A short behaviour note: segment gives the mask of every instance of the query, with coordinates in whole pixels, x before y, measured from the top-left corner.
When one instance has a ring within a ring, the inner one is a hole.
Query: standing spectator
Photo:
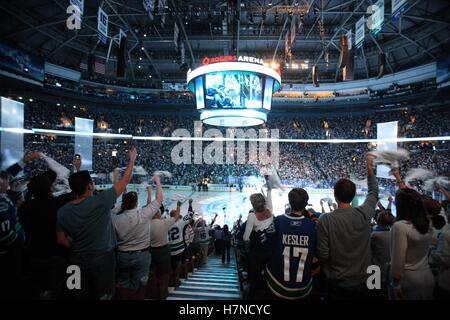
[[[353,209],[351,204],[356,192],[356,185],[348,179],[341,179],[334,185],[334,197],[339,207],[332,212],[322,215],[317,224],[317,256],[327,279],[329,294],[329,299],[356,299],[366,297],[367,293],[366,281],[367,277],[367,267],[371,264],[370,249],[370,225],[375,212],[375,207],[378,200],[378,187],[376,178],[373,172],[373,156],[367,155],[368,194],[363,204]]]
[[[193,227],[192,228],[194,221],[192,217],[188,224],[186,224],[183,230],[183,237],[185,248],[185,254],[184,256],[190,261],[193,256],[193,249],[192,247],[195,235],[195,233]],[[193,218],[194,213],[192,209],[192,204],[190,201],[188,211],[192,216]]]
[[[52,186],[56,179],[56,173],[49,171],[32,178],[28,184],[28,188],[27,199],[19,209],[18,214],[26,235],[27,251],[30,264],[34,298],[48,299],[56,296],[60,296],[65,282],[65,267],[66,263],[63,248],[56,243],[56,222],[58,209],[68,202],[74,199],[74,193],[63,194],[57,197],[52,195]]]
[[[118,214],[111,217],[116,230],[118,243],[117,252],[117,286],[119,298],[126,299],[137,299],[142,300],[145,296],[145,290],[148,279],[151,258],[149,250],[150,240],[150,221],[159,210],[163,199],[162,189],[159,175],[152,178],[156,185],[157,191],[156,199],[152,201],[152,187],[147,185],[147,203],[145,207],[138,209],[138,196],[136,192],[129,192],[123,195],[121,209],[123,210]]]
[[[216,227],[213,234],[214,236],[214,241],[215,253],[216,255],[220,255],[222,251],[223,245],[222,237],[223,233],[223,231],[220,226],[216,226]]]
[[[134,147],[129,150],[129,162],[122,179],[114,184],[113,187],[94,196],[95,187],[88,171],[82,171],[72,174],[69,179],[69,186],[78,198],[60,208],[57,215],[57,241],[62,245],[71,249],[71,264],[79,266],[81,270],[81,289],[78,294],[78,298],[109,299],[113,296],[114,290],[116,261],[113,249],[116,245],[116,237],[111,217],[111,211],[117,199],[125,190],[131,179],[137,153]]]
[[[177,270],[184,261],[185,245],[183,232],[186,225],[192,220],[193,214],[191,204],[192,206],[192,199],[189,199],[189,207],[188,212],[183,218],[176,221],[174,225],[168,230],[169,241],[171,260],[171,282],[170,286],[178,286],[179,279]]]
[[[22,264],[22,251],[25,240],[25,236],[17,215],[17,209],[11,200],[7,197],[6,192],[9,187],[9,174],[2,170],[0,173],[0,281],[2,284],[2,288],[0,291],[0,298],[5,299],[8,297],[18,298],[20,294],[19,292],[20,284],[16,281],[21,278]]]
[[[151,222],[150,242],[152,259],[151,267],[155,272],[157,279],[159,280],[157,285],[158,289],[157,296],[158,294],[158,299],[165,299],[168,294],[168,288],[170,264],[171,262],[168,235],[169,230],[180,217],[180,211],[181,203],[178,201],[176,210],[172,210],[170,213],[170,217],[166,219],[161,219],[161,213],[159,212],[155,215]]]
[[[6,171],[0,171],[0,282],[2,285],[0,292],[0,299],[12,298],[15,299],[20,297],[20,289],[21,285],[20,280],[22,275],[23,247],[25,240],[25,235],[17,215],[17,208],[7,195],[10,185],[10,178],[15,176],[24,169],[25,165],[31,161],[40,157],[40,152],[34,152],[25,156],[22,160],[6,169]]]
[[[206,264],[208,259],[208,255],[210,240],[210,234],[211,228],[215,221],[218,215],[219,214],[216,214],[212,221],[210,225],[206,225],[206,224],[205,220],[201,218],[197,222],[195,227],[194,228],[195,235],[194,242],[196,242],[198,246],[200,252],[202,256],[202,260],[201,263]]]
[[[389,203],[388,210],[383,210],[379,212],[378,216],[376,216],[376,221],[377,225],[373,227],[372,233],[370,238],[372,255],[372,263],[380,267],[381,273],[381,282],[382,292],[380,297],[387,299],[387,276],[388,268],[390,261],[390,256],[389,237],[390,229],[392,225],[395,221],[395,217],[391,214],[390,209],[390,205],[392,202],[392,197],[389,197]]]
[[[438,267],[437,276],[437,285],[435,289],[435,298],[439,300],[450,300],[450,225],[448,222],[445,227],[442,228],[440,234],[439,232],[438,239],[436,249],[432,251],[431,256]],[[446,190],[441,187],[440,191],[444,194],[446,201],[450,200],[450,193]],[[446,216],[447,214],[447,221],[450,221],[450,210],[447,209]]]
[[[264,288],[265,284],[262,277],[262,273],[268,260],[270,255],[269,248],[265,235],[266,229],[273,229],[273,215],[266,206],[266,199],[262,194],[259,193],[250,195],[250,201],[254,211],[249,213],[246,223],[245,232],[243,238],[244,241],[249,242],[249,248],[248,253],[249,257],[248,262],[248,276],[250,288],[249,293],[249,299],[254,299],[257,290]]]
[[[393,297],[396,300],[428,300],[433,298],[434,278],[429,265],[428,258],[429,249],[432,243],[432,230],[423,201],[421,194],[414,190],[406,188],[403,188],[396,192],[395,200],[397,209],[397,221],[392,227],[390,236],[391,252],[391,270]]]
[[[271,236],[271,254],[266,268],[268,285],[273,294],[277,297],[290,300],[297,299],[308,298],[312,290],[313,279],[312,278],[312,270],[313,260],[315,253],[317,237],[316,234],[316,222],[308,218],[305,208],[308,203],[309,198],[308,193],[303,189],[297,188],[290,191],[288,196],[291,209],[290,213],[278,216],[274,220],[275,234]]]
[[[222,263],[225,263],[225,254],[226,256],[227,263],[230,263],[230,251],[232,235],[231,234],[229,231],[228,225],[224,225],[223,230],[221,235],[222,247]]]

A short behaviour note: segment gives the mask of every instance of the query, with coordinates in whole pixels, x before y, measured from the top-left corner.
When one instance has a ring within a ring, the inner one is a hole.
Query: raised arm
[[[218,217],[218,216],[217,212],[216,214],[211,222],[210,226],[213,226],[217,217]]]
[[[131,180],[132,175],[135,162],[137,154],[136,148],[132,147],[129,151],[129,162],[127,167],[121,180],[114,183],[114,187],[115,191],[117,197],[121,195],[126,189],[126,187]]]
[[[365,215],[367,219],[371,220],[375,214],[375,207],[378,201],[378,185],[376,177],[374,174],[373,167],[374,163],[373,161],[375,157],[368,153],[367,158],[367,171],[368,193],[366,198],[363,204],[359,207]]]
[[[151,185],[147,185],[146,189],[147,193],[147,200],[146,205],[149,205],[152,201],[152,187]]]
[[[192,202],[193,204],[193,199],[191,198],[189,198],[188,205],[189,205],[188,208],[188,213],[192,213],[193,211]]]
[[[161,177],[156,175],[151,179],[155,182],[156,188],[156,200],[160,205],[163,201],[163,193],[160,178]]]
[[[405,189],[406,187],[406,185],[401,177],[400,171],[399,168],[393,168],[391,171],[391,173],[395,178],[398,185],[399,189]]]
[[[386,209],[387,210],[391,210],[393,201],[393,197],[390,195],[388,198],[388,205]]]
[[[450,192],[445,189],[444,187],[440,186],[439,186],[438,190],[443,193],[444,196],[447,201],[450,200]]]

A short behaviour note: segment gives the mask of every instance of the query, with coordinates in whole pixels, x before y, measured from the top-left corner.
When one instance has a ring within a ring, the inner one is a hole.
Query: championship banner
[[[352,35],[352,31],[351,29],[346,33],[347,41],[348,49],[349,51],[352,50],[352,41],[353,43]]]
[[[297,32],[296,28],[297,26],[296,21],[296,17],[295,15],[292,19],[291,23],[290,34],[290,46],[292,47],[293,44],[296,38],[296,34]]]
[[[108,43],[107,42],[108,36],[108,16],[99,6],[98,15],[98,37],[100,41],[104,44]]]
[[[384,0],[378,0],[374,5],[376,9],[372,16],[372,26],[371,31],[374,36],[378,34],[382,29],[384,24],[384,15],[385,9]]]
[[[121,29],[120,28],[119,37],[119,47],[121,46],[121,42],[123,38],[127,37],[126,33]]]
[[[174,43],[176,48],[178,48],[178,43],[179,33],[179,29],[176,22],[174,24]]]
[[[77,18],[79,18],[79,20],[81,23],[84,10],[84,0],[70,0],[70,4],[78,8],[79,14],[78,16],[77,14]]]
[[[151,22],[152,21],[154,20],[153,12],[155,8],[155,5],[154,0],[143,0],[143,5],[144,9],[148,14]]]
[[[358,20],[355,26],[355,46],[356,48],[360,48],[363,44],[365,36],[365,20],[364,16],[359,20]]]
[[[392,16],[393,20],[397,19],[405,10],[408,6],[408,1],[406,0],[392,0]]]

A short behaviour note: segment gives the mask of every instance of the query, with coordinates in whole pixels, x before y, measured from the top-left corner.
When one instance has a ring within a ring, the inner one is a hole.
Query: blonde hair
[[[266,200],[264,196],[260,193],[255,193],[250,196],[250,201],[255,212],[261,212],[265,210],[266,208]]]

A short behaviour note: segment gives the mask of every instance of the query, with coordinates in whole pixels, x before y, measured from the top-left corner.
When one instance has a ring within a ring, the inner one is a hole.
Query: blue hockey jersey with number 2
[[[276,296],[286,299],[298,299],[305,298],[310,294],[312,287],[312,264],[317,240],[316,235],[316,223],[307,217],[301,216],[292,216],[285,214],[278,216],[274,219],[275,233],[271,238],[272,255],[266,269],[267,283],[270,289]]]

